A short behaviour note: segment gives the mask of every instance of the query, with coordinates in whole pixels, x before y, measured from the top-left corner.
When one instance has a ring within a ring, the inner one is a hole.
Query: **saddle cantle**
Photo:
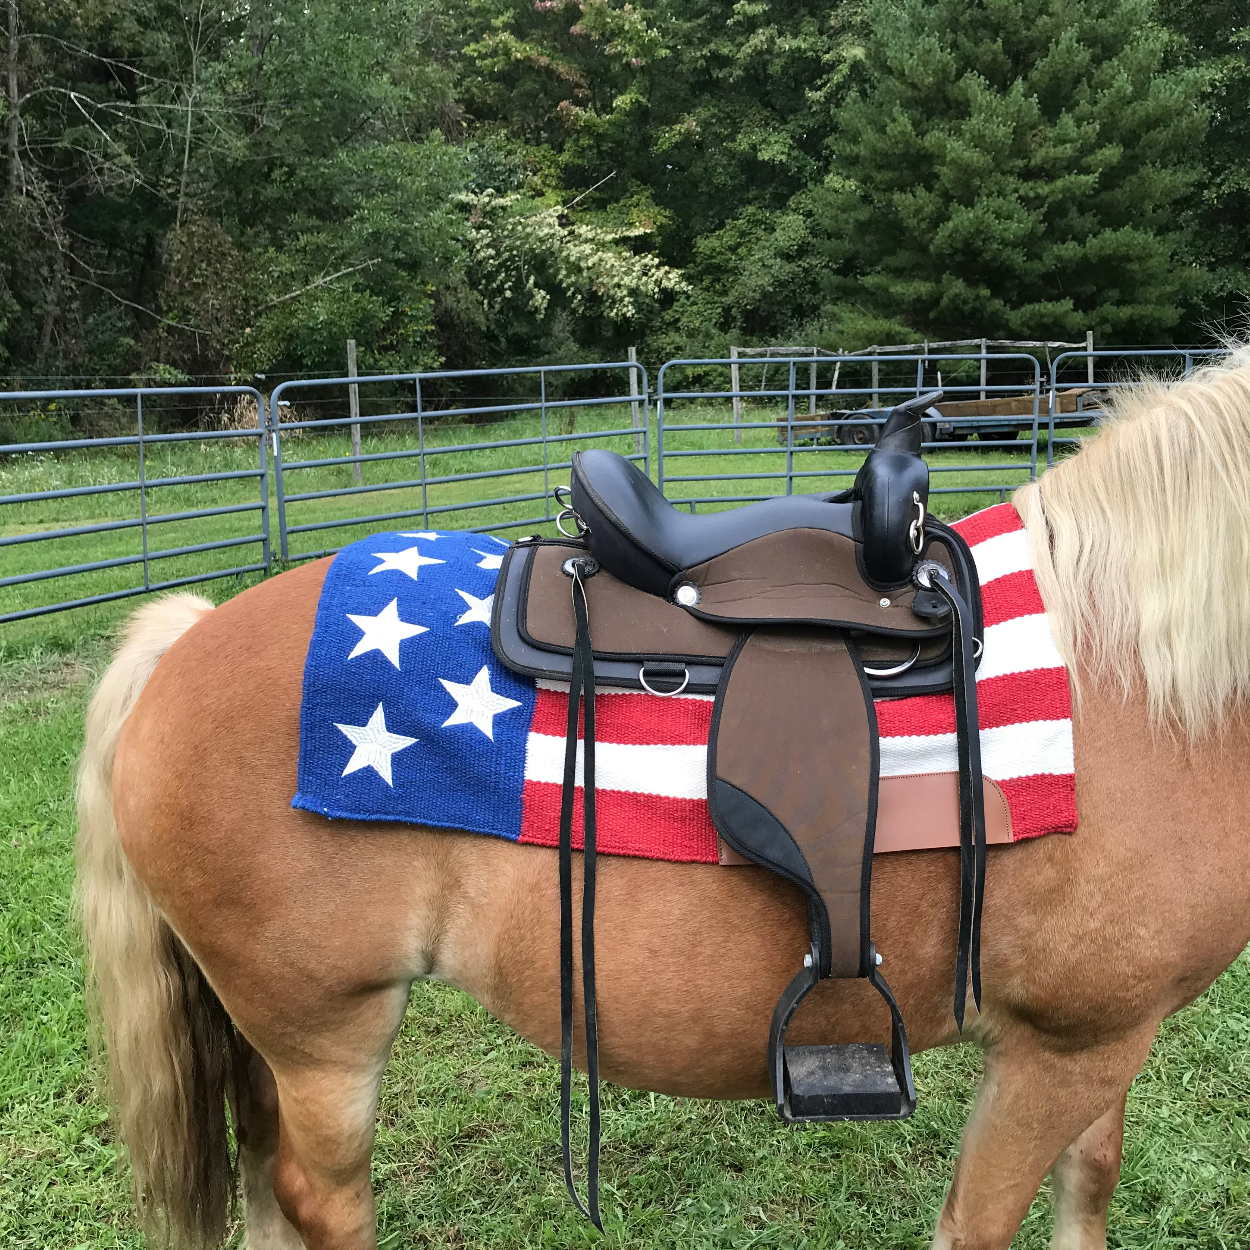
[[[916,1106],[905,1028],[871,938],[870,892],[879,775],[875,698],[954,691],[959,749],[961,892],[954,1012],[961,1029],[970,974],[973,1002],[980,1006],[979,936],[986,839],[974,676],[982,629],[979,586],[971,554],[958,534],[928,516],[928,468],[920,454],[921,414],[941,397],[935,392],[897,406],[847,492],[780,497],[718,513],[695,515],[676,510],[630,461],[601,449],[574,454],[566,516],[579,526],[578,540],[521,540],[506,555],[494,603],[491,639],[499,659],[518,672],[571,682],[561,827],[563,1114],[566,1178],[577,1202],[597,1223],[597,1152],[592,1145],[587,1206],[573,1192],[568,1132],[572,1023],[571,844],[579,701],[584,701],[584,882],[582,951],[593,1143],[598,1139],[593,972],[594,796],[593,708],[596,683],[672,695],[686,690],[716,694],[708,750],[708,803],[717,832],[730,849],[794,882],[807,896],[810,950],[773,1012],[767,1063],[779,1113],[785,1121],[903,1118]],[[868,978],[891,1011],[891,1044],[786,1047],[786,1029],[800,1002],[821,979],[832,976]]]

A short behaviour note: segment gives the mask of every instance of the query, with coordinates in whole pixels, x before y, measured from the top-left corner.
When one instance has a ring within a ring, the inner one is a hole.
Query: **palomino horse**
[[[216,608],[189,594],[164,599],[138,611],[90,709],[80,780],[79,875],[90,979],[109,1061],[113,1097],[143,1216],[185,1246],[211,1245],[221,1236],[235,1189],[226,1106],[232,1108],[250,1246],[346,1250],[376,1245],[370,1159],[381,1076],[415,978],[435,978],[460,988],[549,1053],[560,1047],[556,852],[455,833],[325,820],[288,806],[295,787],[302,671],[326,562],[285,573]],[[985,1049],[985,1076],[935,1234],[935,1247],[1006,1248],[1048,1171],[1056,1192],[1055,1245],[1071,1250],[1104,1247],[1107,1204],[1119,1177],[1124,1098],[1162,1019],[1194,999],[1235,959],[1250,937],[1250,866],[1243,815],[1250,807],[1250,398],[1250,352],[1175,385],[1138,388],[1094,442],[1017,494],[1044,599],[1074,679],[1079,833],[991,849],[983,933],[984,1009],[967,1030]],[[771,1009],[809,943],[799,893],[766,870],[616,859],[601,860],[597,925],[600,1059],[605,1079],[638,1088],[720,1100],[769,1096],[764,1053]],[[881,856],[872,879],[874,932],[917,1050],[955,1041],[949,998],[958,886],[957,852],[938,850]],[[870,991],[862,982],[822,982],[794,1023],[792,1041],[862,1040]]]

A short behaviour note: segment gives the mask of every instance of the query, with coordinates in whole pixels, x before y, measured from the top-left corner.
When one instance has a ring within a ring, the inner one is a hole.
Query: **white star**
[[[392,600],[377,616],[346,614],[351,621],[363,631],[363,635],[349,655],[348,660],[373,650],[380,650],[394,666],[399,669],[399,644],[403,640],[428,631],[427,627],[403,622],[399,618],[396,598]]]
[[[414,546],[398,552],[372,553],[384,562],[370,572],[370,575],[389,570],[404,572],[416,582],[419,568],[424,565],[442,564],[444,561],[421,555],[418,547]]]
[[[363,768],[372,767],[393,788],[391,761],[392,755],[418,740],[389,732],[386,727],[383,706],[380,702],[378,707],[365,726],[358,726],[336,723],[336,727],[348,737],[356,748],[343,773],[344,777]]]
[[[461,615],[454,624],[458,626],[467,623],[480,622],[490,625],[493,601],[493,594],[484,598],[478,598],[464,591],[457,588],[456,593],[460,595],[468,606],[468,610]]]
[[[440,682],[457,703],[456,709],[443,725],[473,724],[493,741],[493,716],[520,705],[519,701],[508,699],[492,691],[490,687],[488,668],[483,666],[470,684],[460,684],[440,678]]]
[[[503,555],[499,554],[483,552],[477,549],[472,550],[484,558],[478,563],[477,567],[487,570],[500,570],[502,565]]]
[[[488,534],[483,536],[490,540],[498,543],[506,548],[512,545],[510,540],[501,539],[493,535]]]
[[[434,540],[442,536],[435,532],[426,532],[401,532],[401,536],[417,538],[430,540]]]

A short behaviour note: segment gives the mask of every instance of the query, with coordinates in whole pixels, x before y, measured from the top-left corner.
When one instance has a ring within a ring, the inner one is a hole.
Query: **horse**
[[[364,1250],[377,1244],[370,1161],[381,1078],[415,979],[432,978],[459,988],[547,1053],[560,1051],[557,851],[443,830],[329,820],[293,808],[303,667],[327,560],[262,581],[217,608],[186,592],[153,602],[136,612],[89,708],[78,782],[78,893],[89,987],[119,1134],[128,1149],[141,1222],[179,1247],[216,1245],[240,1190],[252,1250]],[[1016,493],[1043,599],[1071,677],[1079,832],[990,848],[982,936],[983,1002],[957,1034],[949,1005],[959,886],[958,852],[932,849],[879,856],[872,879],[874,934],[917,1051],[971,1038],[984,1049],[984,1074],[932,1241],[936,1250],[1007,1248],[1047,1173],[1053,1178],[1057,1250],[1101,1250],[1120,1166],[1125,1098],[1162,1020],[1199,996],[1250,940],[1250,866],[1244,821],[1250,790],[1250,348],[1176,383],[1148,382],[1122,394],[1097,437]],[[605,1079],[637,1089],[716,1100],[769,1097],[765,1050],[772,1007],[808,945],[798,890],[769,871],[611,857],[600,861],[597,924],[600,1066]],[[823,981],[790,1030],[796,1043],[865,1040],[877,1021],[864,982]]]

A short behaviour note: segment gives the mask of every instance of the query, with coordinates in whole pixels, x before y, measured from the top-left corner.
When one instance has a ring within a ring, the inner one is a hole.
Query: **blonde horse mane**
[[[1115,687],[1125,696],[1144,688],[1152,724],[1194,740],[1221,729],[1250,691],[1250,345],[1244,345],[1218,364],[1204,367],[1179,382],[1148,380],[1118,393],[1104,427],[1075,454],[1017,492],[1013,499],[1027,526],[1039,588],[1079,698],[1084,683]]]

